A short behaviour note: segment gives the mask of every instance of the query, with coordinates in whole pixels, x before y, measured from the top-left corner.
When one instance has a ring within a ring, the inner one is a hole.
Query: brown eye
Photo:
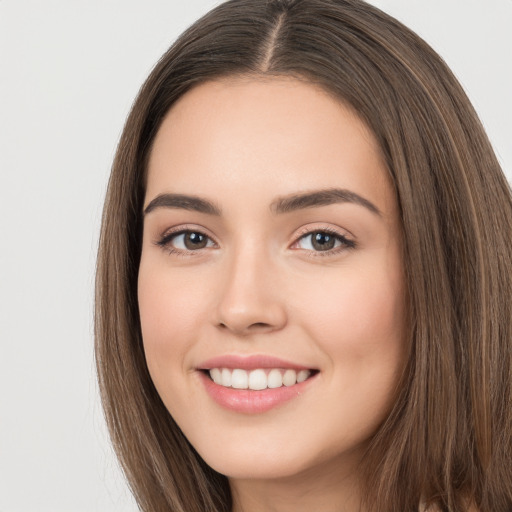
[[[208,237],[200,233],[196,232],[188,232],[183,234],[183,242],[186,249],[191,250],[197,249],[201,249],[207,246]]]
[[[315,250],[322,251],[329,250],[334,248],[336,241],[336,237],[328,233],[324,232],[315,232],[310,235],[311,237],[311,242],[312,246]]]
[[[355,248],[355,242],[336,232],[332,232],[325,230],[312,231],[300,237],[296,244],[298,248],[310,251],[314,253],[323,252],[333,254],[339,250]]]
[[[214,242],[205,234],[197,231],[187,230],[171,233],[164,236],[157,244],[158,245],[171,251],[184,252],[198,250],[215,246]]]

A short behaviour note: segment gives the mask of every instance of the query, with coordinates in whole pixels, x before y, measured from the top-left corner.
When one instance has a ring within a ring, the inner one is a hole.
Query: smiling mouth
[[[250,390],[259,391],[267,389],[275,389],[283,387],[290,387],[303,382],[315,375],[319,371],[302,369],[300,370],[276,368],[258,368],[253,370],[249,370],[234,368],[213,368],[203,371],[215,384],[223,387],[240,390]]]

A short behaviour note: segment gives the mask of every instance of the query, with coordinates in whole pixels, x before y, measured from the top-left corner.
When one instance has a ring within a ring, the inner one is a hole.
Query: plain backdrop
[[[139,87],[155,62],[184,28],[219,2],[212,0],[0,0],[0,423],[0,512],[112,512],[137,510],[122,477],[109,444],[98,399],[92,352],[92,304],[94,265],[102,203],[112,158],[126,116]],[[512,0],[373,0],[374,4],[400,19],[424,37],[449,63],[477,108],[509,179],[512,171]]]

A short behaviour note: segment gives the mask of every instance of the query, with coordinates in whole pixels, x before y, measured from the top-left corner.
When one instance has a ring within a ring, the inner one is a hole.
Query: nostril
[[[273,329],[272,325],[268,323],[260,322],[252,323],[248,325],[242,326],[237,326],[233,324],[227,324],[224,322],[219,322],[217,326],[223,330],[228,330],[242,334],[246,334],[250,333],[254,331],[268,331]]]
[[[269,326],[269,324],[260,322],[249,325],[249,328],[255,327],[256,328],[268,328]]]

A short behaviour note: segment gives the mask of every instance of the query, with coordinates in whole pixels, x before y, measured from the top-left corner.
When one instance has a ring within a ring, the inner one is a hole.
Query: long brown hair
[[[374,436],[363,462],[366,508],[374,512],[416,511],[421,498],[438,510],[461,512],[473,504],[482,512],[511,512],[512,500],[512,201],[509,187],[481,125],[462,88],[439,56],[420,38],[396,20],[359,0],[231,0],[217,7],[189,28],[159,61],[139,93],[121,136],[111,175],[104,209],[96,282],[96,357],[101,395],[112,442],[140,508],[147,512],[228,512],[232,505],[227,479],[207,466],[188,442],[160,400],[148,373],[143,351],[137,301],[137,274],[141,250],[142,218],[146,166],[153,139],[165,114],[177,99],[199,83],[228,75],[293,76],[313,82],[354,108],[375,134],[393,180],[401,215],[408,292],[411,349],[400,387],[391,412]]]

